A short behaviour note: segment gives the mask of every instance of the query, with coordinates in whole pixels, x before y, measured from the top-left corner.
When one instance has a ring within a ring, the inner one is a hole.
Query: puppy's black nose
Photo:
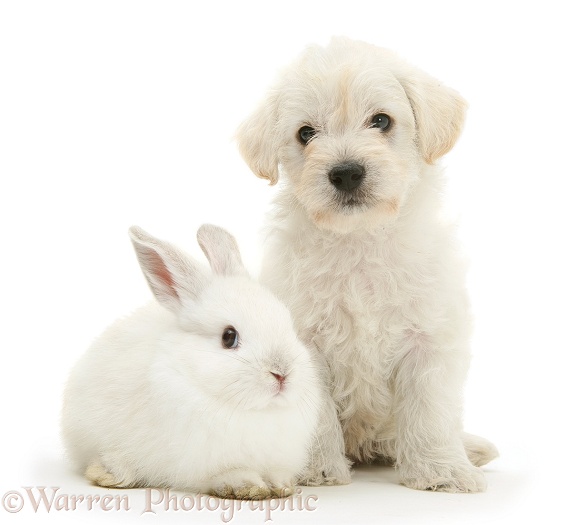
[[[350,162],[340,164],[332,168],[329,173],[329,179],[336,188],[341,191],[348,192],[358,187],[362,182],[365,173],[365,169],[362,165],[355,163],[348,163]]]

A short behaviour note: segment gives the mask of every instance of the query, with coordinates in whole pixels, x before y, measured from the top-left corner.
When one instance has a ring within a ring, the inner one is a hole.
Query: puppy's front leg
[[[462,387],[468,363],[468,357],[465,353],[438,345],[429,337],[423,334],[415,334],[406,347],[395,376],[397,438],[396,443],[397,463],[402,483],[409,487],[422,490],[434,490],[450,492],[479,492],[485,490],[486,484],[483,472],[471,464],[466,454],[461,438]]]
[[[349,484],[351,480],[350,471],[350,461],[345,457],[344,448],[343,433],[338,419],[335,404],[329,395],[321,410],[317,432],[312,441],[310,463],[297,484],[308,486]]]
[[[318,426],[311,445],[310,462],[299,480],[297,484],[308,486],[349,484],[351,480],[350,470],[351,462],[346,458],[343,433],[338,417],[336,406],[330,394],[329,388],[325,387],[323,394],[323,403],[320,412]],[[323,385],[330,385],[331,380],[329,369],[323,356],[318,350],[314,349],[314,359],[319,371]]]

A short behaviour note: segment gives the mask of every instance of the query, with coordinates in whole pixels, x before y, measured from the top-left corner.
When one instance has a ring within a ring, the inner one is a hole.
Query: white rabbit
[[[227,498],[256,499],[286,495],[309,462],[310,448],[323,398],[319,384],[317,367],[306,347],[297,339],[288,309],[267,290],[252,280],[243,267],[235,239],[220,227],[205,225],[198,230],[197,239],[212,268],[212,272],[167,243],[154,238],[136,226],[130,229],[130,236],[144,274],[157,301],[114,323],[89,349],[73,369],[64,396],[62,430],[68,456],[90,481],[105,487],[157,486],[205,492]]]

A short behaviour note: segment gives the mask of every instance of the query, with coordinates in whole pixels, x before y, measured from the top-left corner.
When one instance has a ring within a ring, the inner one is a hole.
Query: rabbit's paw
[[[214,496],[227,499],[256,500],[268,499],[273,496],[273,491],[257,472],[236,469],[217,476],[213,479],[209,493]]]
[[[105,468],[99,460],[93,460],[87,467],[85,471],[85,476],[90,482],[103,487],[118,487],[118,488],[127,486],[124,481],[116,478],[110,471]]]
[[[294,494],[294,487],[290,485],[282,485],[276,486],[271,486],[271,497],[276,498],[288,498]]]
[[[454,493],[459,492],[475,493],[485,491],[486,486],[486,482],[484,474],[480,469],[468,463],[450,465],[443,463],[428,463],[418,465],[400,466],[400,477],[401,483],[408,487],[420,490],[428,490]]]
[[[271,490],[272,497],[279,498],[286,498],[294,494],[294,486],[293,479],[291,478],[289,470],[283,470],[273,469],[265,479],[266,479]]]
[[[241,486],[224,485],[219,487],[214,488],[209,491],[210,495],[225,499],[252,500],[262,500],[271,498],[273,495],[272,490],[267,486],[246,484]]]

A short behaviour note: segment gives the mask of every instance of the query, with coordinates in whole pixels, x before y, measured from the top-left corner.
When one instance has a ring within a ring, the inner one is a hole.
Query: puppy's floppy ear
[[[467,104],[463,98],[454,90],[443,85],[437,80],[416,68],[409,68],[406,72],[399,76],[399,80],[404,89],[412,107],[416,121],[418,142],[420,150],[426,163],[430,164],[451,150],[458,138],[463,126]]]
[[[277,90],[270,92],[267,98],[248,119],[241,124],[236,133],[236,139],[239,144],[240,153],[254,174],[261,178],[269,180],[272,186],[278,181],[278,149],[276,123],[278,116],[279,95]]]

